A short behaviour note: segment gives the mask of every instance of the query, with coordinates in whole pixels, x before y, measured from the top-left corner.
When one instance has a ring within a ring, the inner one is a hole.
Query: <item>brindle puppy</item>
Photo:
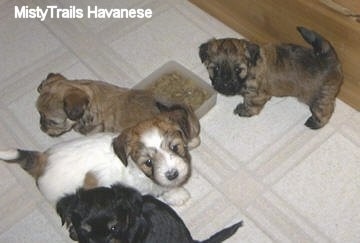
[[[125,128],[133,126],[139,122],[151,118],[160,112],[155,97],[149,91],[139,90],[135,90],[116,86],[106,82],[83,79],[79,80],[70,80],[59,74],[50,73],[47,77],[38,87],[39,96],[36,103],[36,106],[40,115],[40,122],[41,130],[51,136],[59,136],[73,129],[78,132],[85,135],[101,132],[120,132]]]
[[[341,65],[334,49],[329,42],[317,33],[302,27],[297,28],[306,42],[312,45],[312,49],[294,44],[271,44],[259,45],[246,40],[229,38],[221,39],[213,39],[201,45],[199,53],[202,62],[207,68],[213,87],[219,92],[225,95],[241,94],[245,100],[237,106],[234,112],[240,116],[250,117],[259,113],[267,101],[273,96],[290,96],[297,97],[299,101],[309,105],[312,115],[307,120],[305,125],[312,129],[318,129],[324,126],[329,120],[334,110],[335,100],[343,80]]]

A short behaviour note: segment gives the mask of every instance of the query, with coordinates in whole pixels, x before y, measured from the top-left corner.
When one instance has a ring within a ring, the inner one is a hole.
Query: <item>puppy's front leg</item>
[[[164,201],[170,205],[175,206],[179,206],[183,205],[186,201],[188,201],[190,197],[190,193],[183,187],[178,187],[180,188],[175,188],[170,190],[170,191],[164,193],[161,197]]]
[[[263,92],[259,92],[256,90],[250,90],[243,95],[244,99],[243,103],[237,105],[233,113],[243,117],[251,117],[251,116],[259,114],[262,109],[267,101],[272,97]]]
[[[74,130],[80,133],[85,135],[89,135],[101,132],[104,132],[104,128],[103,124],[93,125],[87,125],[81,124],[80,126],[76,127],[74,127]]]
[[[89,132],[88,134],[93,134],[101,132],[104,132],[105,131],[104,126],[103,124],[99,124],[97,125],[92,127],[92,128]]]

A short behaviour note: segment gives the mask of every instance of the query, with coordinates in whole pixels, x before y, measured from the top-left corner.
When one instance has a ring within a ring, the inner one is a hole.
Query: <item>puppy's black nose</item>
[[[171,181],[172,180],[176,179],[177,178],[179,174],[177,170],[176,169],[172,169],[168,171],[165,173],[166,178]]]

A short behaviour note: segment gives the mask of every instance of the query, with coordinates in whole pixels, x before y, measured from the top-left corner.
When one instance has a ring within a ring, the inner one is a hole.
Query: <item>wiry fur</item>
[[[69,231],[70,238],[81,243],[97,242],[96,243],[114,242],[140,243],[177,242],[182,243],[199,242],[193,240],[191,234],[182,220],[172,208],[150,195],[141,196],[141,194],[135,190],[119,185],[115,185],[110,188],[98,188],[86,191],[80,190],[76,194],[68,195],[61,199],[57,204],[57,211],[62,221],[67,227]],[[221,242],[232,236],[243,223],[240,222],[222,230],[203,242],[210,243],[216,243]]]
[[[329,120],[333,112],[335,104],[335,99],[339,91],[343,78],[341,66],[334,49],[329,42],[317,33],[302,27],[297,28],[302,36],[313,48],[308,48],[293,44],[273,44],[259,45],[243,39],[234,39],[230,38],[210,40],[200,46],[199,54],[202,61],[207,68],[212,84],[217,91],[225,95],[242,95],[244,99],[243,103],[239,104],[233,112],[238,115],[248,117],[258,114],[269,99],[273,96],[290,96],[297,97],[299,101],[309,105],[312,115],[304,124],[310,128],[315,129],[323,127]]]
[[[188,199],[189,195],[186,190],[181,187],[188,179],[191,173],[189,149],[188,144],[194,139],[198,139],[200,129],[198,119],[195,125],[182,126],[183,117],[194,117],[193,111],[180,106],[165,112],[125,130],[119,135],[111,133],[101,133],[79,138],[56,145],[43,152],[19,150],[0,151],[0,159],[13,163],[18,163],[35,178],[39,189],[46,198],[54,203],[66,194],[73,193],[80,187],[89,188],[100,186],[109,186],[115,183],[120,182],[138,189],[141,193],[150,193],[157,196],[163,195],[165,200],[172,204],[182,204]],[[189,129],[194,126],[198,127],[195,133]],[[184,115],[177,117],[178,111]],[[190,118],[188,122],[194,122]],[[149,159],[152,163],[146,163]],[[188,134],[187,136],[180,134]]]
[[[44,81],[38,87],[39,96],[36,104],[40,117],[40,124],[42,131],[51,136],[58,136],[72,129],[82,134],[89,134],[99,132],[121,132],[123,129],[134,125],[140,121],[150,118],[159,113],[159,109],[156,105],[156,101],[152,94],[148,91],[140,90],[132,90],[100,81],[86,80],[69,80],[60,74],[56,74],[50,73]]]

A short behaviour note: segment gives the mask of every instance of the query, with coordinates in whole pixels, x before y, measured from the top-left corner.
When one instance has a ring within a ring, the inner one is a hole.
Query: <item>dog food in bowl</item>
[[[133,87],[135,89],[149,89],[154,92],[155,96],[161,101],[172,103],[184,103],[190,105],[195,111],[195,113],[199,119],[206,114],[216,103],[216,93],[212,86],[210,85],[201,78],[180,64],[174,61],[170,61],[152,73]]]
[[[165,74],[151,84],[146,88],[152,91],[155,95],[167,100],[169,100],[178,103],[185,103],[191,106],[195,110],[199,108],[204,102],[206,100],[210,98],[211,94],[197,85],[193,80],[184,77],[176,71],[174,72]]]

